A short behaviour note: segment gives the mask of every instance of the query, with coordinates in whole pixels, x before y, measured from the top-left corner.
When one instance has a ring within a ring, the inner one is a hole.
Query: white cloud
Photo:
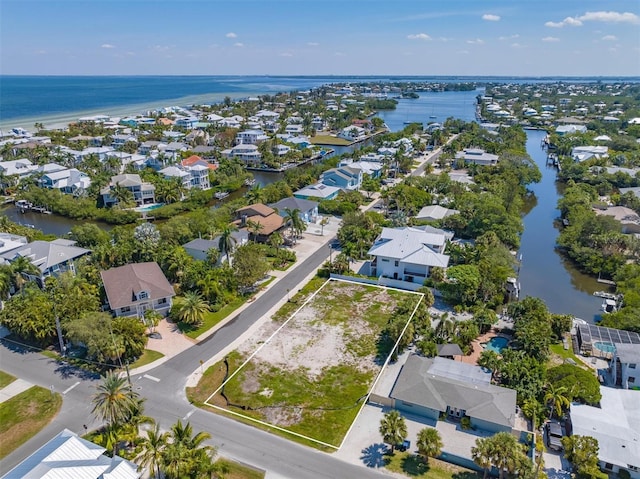
[[[419,33],[417,34],[411,34],[407,36],[408,39],[413,40],[431,40],[431,37],[428,35],[424,33]]]
[[[284,57],[293,57],[293,54],[288,52],[282,52],[284,53],[280,53],[279,56]]]
[[[319,46],[321,44],[317,42],[308,42],[307,45],[313,47]]]
[[[240,47],[238,48],[244,47],[244,44],[240,42],[236,42],[238,43],[234,43],[235,48],[236,47]]]
[[[483,40],[478,38],[479,39],[471,40],[467,40],[466,43],[469,44],[474,44],[481,45],[485,43]]]
[[[542,41],[545,42],[559,42],[560,40],[559,38],[550,36],[549,36],[542,38]]]
[[[230,39],[237,38],[237,34],[233,32],[230,32],[225,35],[227,39],[228,38],[232,38]]]
[[[518,34],[512,34],[514,35],[506,36],[501,36],[500,35],[499,40],[503,41],[511,39],[516,39],[520,37],[520,35]]]
[[[603,42],[604,41],[616,41],[617,39],[617,37],[613,35],[606,35],[602,37]]]
[[[115,48],[115,46],[111,44],[106,43],[101,45],[101,48],[107,49],[111,49]]]
[[[492,14],[484,14],[482,17],[483,20],[488,21],[498,21],[502,18],[500,16]]]
[[[583,15],[576,17],[567,17],[560,22],[554,22],[550,21],[545,23],[545,26],[553,28],[560,28],[566,26],[582,26],[584,22],[595,21],[609,23],[621,23],[640,24],[640,17],[634,13],[626,12],[622,13],[613,11],[598,11],[594,12],[587,12]]]
[[[515,43],[511,44],[511,47],[514,48],[522,48],[523,46],[522,44],[518,43]]]
[[[622,13],[613,11],[598,11],[596,12],[587,12],[577,19],[584,21],[597,21],[609,23],[623,23],[640,24],[640,17],[634,13],[626,12]]]

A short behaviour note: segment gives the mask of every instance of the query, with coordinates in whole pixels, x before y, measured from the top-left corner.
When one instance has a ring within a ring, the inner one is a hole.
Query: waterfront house
[[[191,165],[169,166],[159,171],[166,179],[175,178],[182,184],[183,188],[188,190],[193,188],[196,189],[206,190],[210,189],[209,171],[210,171],[208,167],[198,163]]]
[[[129,190],[133,195],[133,199],[138,206],[145,204],[150,204],[155,203],[155,187],[152,183],[143,182],[138,174],[124,174],[111,177],[110,184],[101,190],[102,204],[107,207],[117,204],[118,200],[113,194],[114,189],[118,186]]]
[[[310,198],[322,200],[330,200],[335,198],[341,190],[341,188],[333,186],[329,186],[321,183],[317,183],[315,184],[309,185],[295,192],[294,192],[293,196],[297,198],[304,199],[310,199]]]
[[[147,262],[130,264],[100,272],[103,283],[109,308],[115,316],[126,316],[143,317],[145,310],[154,310],[166,316],[170,310],[175,293],[171,285],[156,262]]]
[[[26,158],[22,159],[8,161],[4,161],[0,162],[0,172],[5,176],[15,176],[19,180],[23,179],[31,175],[35,171],[37,170],[38,166],[33,164],[30,160]]]
[[[577,146],[572,148],[571,153],[571,157],[577,162],[581,162],[592,159],[599,159],[608,157],[608,146]]]
[[[621,230],[623,234],[640,234],[640,216],[635,211],[630,208],[622,206],[613,206],[602,209],[600,208],[594,208],[594,211],[599,215],[611,216],[621,223]]]
[[[261,203],[256,203],[236,210],[236,219],[234,223],[239,229],[248,231],[253,235],[247,226],[251,222],[259,224],[262,228],[255,236],[254,240],[260,242],[266,242],[270,235],[284,227],[284,219],[272,208]]]
[[[260,163],[262,159],[261,153],[259,151],[257,146],[252,144],[239,144],[230,149],[227,149],[222,151],[223,156],[230,158],[236,158],[243,161],[247,163],[256,165]]]
[[[4,232],[0,232],[0,255],[7,252],[23,246],[27,244],[28,242],[26,237],[9,233]]]
[[[363,175],[368,175],[372,178],[380,178],[382,174],[383,166],[380,162],[363,160],[361,156],[360,161],[355,161],[349,158],[341,160],[338,166],[340,167],[347,166],[357,169],[361,170]]]
[[[458,160],[463,160],[465,164],[474,164],[484,166],[489,166],[497,164],[498,160],[498,155],[492,154],[486,152],[482,149],[478,148],[467,148],[462,151],[456,153],[455,158]]]
[[[10,264],[21,257],[27,258],[39,271],[38,275],[28,274],[22,274],[30,280],[35,280],[42,287],[46,278],[50,276],[56,277],[61,274],[68,271],[75,275],[75,261],[81,257],[91,253],[89,250],[75,246],[75,242],[70,240],[62,239],[58,239],[51,241],[34,241],[30,243],[21,245],[0,255],[3,261]]]
[[[326,171],[321,174],[319,180],[324,185],[337,187],[346,190],[358,190],[360,187],[363,179],[362,170],[358,168],[350,166],[342,166],[344,167],[333,168]]]
[[[275,146],[273,153],[277,156],[279,157],[284,156],[292,150],[288,145],[279,144]]]
[[[443,416],[450,420],[458,421],[465,417],[469,418],[472,427],[487,432],[495,433],[504,431],[511,432],[515,426],[516,412],[516,391],[512,389],[491,385],[491,371],[481,367],[440,357],[426,358],[413,354],[408,357],[397,378],[390,395],[396,409],[403,412],[437,421]]]
[[[337,135],[340,138],[345,139],[349,141],[360,141],[366,138],[367,131],[364,128],[356,126],[351,126],[343,128]]]
[[[299,218],[305,222],[310,223],[314,223],[318,216],[318,203],[310,200],[297,198],[295,196],[282,199],[275,203],[268,205],[277,211],[280,216],[285,217],[286,215],[286,209],[295,210],[295,209],[299,210]]]
[[[178,181],[182,185],[183,189],[187,190],[191,188],[191,175],[186,170],[176,166],[169,166],[157,171],[166,179],[172,179]]]
[[[610,366],[611,376],[615,386],[625,389],[640,389],[640,345],[634,344],[619,343],[614,346]]]
[[[418,220],[431,221],[440,220],[446,217],[460,213],[460,211],[453,209],[449,209],[439,205],[430,205],[422,208],[419,212],[414,218]]]
[[[556,128],[555,132],[560,136],[571,134],[580,133],[586,133],[587,129],[586,125],[572,124],[568,124],[566,125],[561,125]]]
[[[51,172],[44,173],[39,180],[39,183],[42,188],[53,189],[57,189],[66,194],[71,194],[75,196],[80,196],[84,194],[91,184],[91,179],[87,174],[74,168],[70,169],[64,168],[63,169]]]
[[[217,169],[217,165],[212,163],[197,155],[193,155],[181,161],[181,166],[188,167],[197,165],[204,166],[210,170],[213,171]]]
[[[640,411],[638,400],[639,391],[600,386],[601,398],[598,407],[575,403],[571,404],[569,413],[571,420],[572,434],[593,437],[598,441],[598,460],[600,468],[608,474],[615,474],[623,478],[622,471],[628,473],[627,477],[634,479],[640,479]]]
[[[236,138],[236,145],[257,145],[263,141],[267,140],[268,136],[262,130],[255,129],[251,130],[247,130],[243,131],[237,133]]]
[[[403,227],[399,228],[384,228],[367,253],[371,257],[370,270],[370,276],[383,277],[403,282],[421,285],[430,275],[432,267],[447,268],[449,261],[449,256],[443,254],[447,240],[453,239],[453,234],[445,231],[430,227]]]
[[[111,457],[105,454],[105,448],[82,438],[67,428],[54,437],[5,474],[2,479],[117,479],[140,479],[145,471],[139,470],[137,465],[117,455]]]

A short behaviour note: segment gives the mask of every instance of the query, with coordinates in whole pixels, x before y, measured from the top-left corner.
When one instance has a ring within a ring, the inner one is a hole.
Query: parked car
[[[560,451],[564,448],[562,445],[561,440],[563,436],[562,428],[560,424],[556,422],[548,422],[545,424],[546,440],[547,447],[553,450]]]

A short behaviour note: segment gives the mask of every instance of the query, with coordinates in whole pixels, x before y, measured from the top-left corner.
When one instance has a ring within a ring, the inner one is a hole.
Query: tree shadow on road
[[[91,371],[86,370],[70,364],[65,361],[61,360],[51,360],[56,362],[57,366],[55,372],[65,379],[72,377],[76,377],[82,380],[94,380],[99,378],[100,376],[98,373]]]
[[[361,451],[362,455],[361,454],[360,458],[367,467],[376,468],[384,467],[388,463],[388,459],[384,456],[387,451],[387,446],[382,443],[376,443],[367,447]]]

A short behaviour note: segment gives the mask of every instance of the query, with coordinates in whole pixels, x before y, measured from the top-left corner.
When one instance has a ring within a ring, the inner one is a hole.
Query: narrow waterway
[[[580,272],[554,248],[559,234],[557,219],[559,215],[556,203],[561,196],[559,186],[556,182],[556,171],[554,167],[546,165],[546,153],[541,148],[541,142],[547,133],[543,131],[527,130],[527,152],[540,168],[543,181],[530,187],[537,199],[536,205],[524,216],[524,231],[521,242],[522,265],[520,271],[520,277],[522,296],[535,296],[543,299],[552,313],[569,314],[588,321],[597,320],[600,314],[601,299],[592,295],[594,291],[607,290],[607,286],[599,283],[593,278]]]

